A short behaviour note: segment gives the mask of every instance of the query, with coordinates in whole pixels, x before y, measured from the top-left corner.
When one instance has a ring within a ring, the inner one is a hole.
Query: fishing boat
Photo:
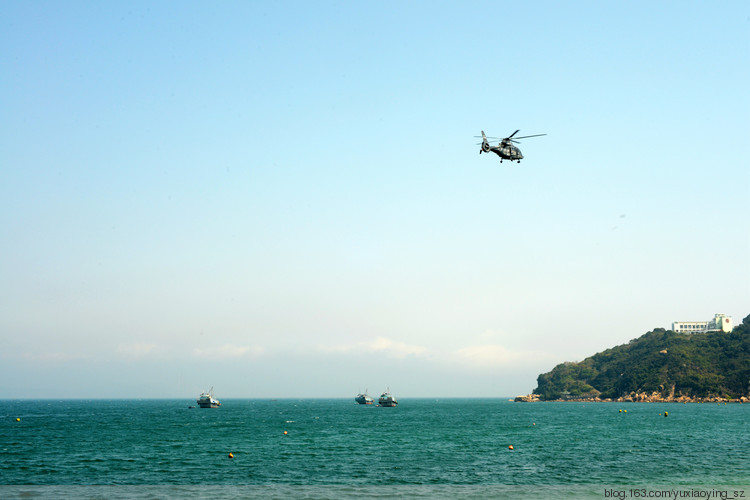
[[[355,398],[356,403],[361,404],[368,405],[372,405],[374,401],[374,399],[368,395],[367,394],[367,390],[363,393],[358,394]]]
[[[211,390],[202,393],[197,400],[197,403],[200,408],[217,408],[222,404],[218,400],[214,398],[212,393],[213,389],[212,387]]]
[[[386,407],[395,407],[398,403],[395,397],[390,393],[389,389],[380,395],[378,403],[380,404],[377,406]]]

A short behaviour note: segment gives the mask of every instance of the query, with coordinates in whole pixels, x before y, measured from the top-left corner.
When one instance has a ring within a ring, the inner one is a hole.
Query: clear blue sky
[[[396,396],[509,396],[532,391],[537,375],[680,320],[706,320],[725,312],[738,324],[750,311],[750,179],[747,150],[750,128],[750,5],[746,2],[408,2],[3,2],[0,10],[0,397],[192,397],[212,385],[218,397],[351,397],[367,387],[375,395],[389,386]],[[519,166],[479,153],[474,135],[506,136],[519,128],[522,135],[548,133],[521,143],[525,158]]]

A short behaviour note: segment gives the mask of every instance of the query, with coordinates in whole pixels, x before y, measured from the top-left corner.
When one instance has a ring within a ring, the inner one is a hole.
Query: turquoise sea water
[[[750,497],[750,405],[627,403],[515,403],[500,399],[401,399],[397,409],[356,405],[352,399],[316,400],[224,400],[218,409],[188,408],[195,400],[31,400],[3,401],[0,419],[0,498],[69,497],[113,498],[252,497],[289,497],[330,498],[372,496],[507,498],[670,498],[668,491],[684,495],[672,498],[719,498]]]

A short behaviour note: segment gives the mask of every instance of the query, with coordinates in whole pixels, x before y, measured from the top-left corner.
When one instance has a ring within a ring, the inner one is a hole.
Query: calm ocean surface
[[[429,498],[669,498],[667,491],[673,491],[671,498],[721,498],[750,497],[750,405],[627,403],[515,403],[500,399],[401,399],[397,409],[355,405],[353,399],[315,400],[223,400],[220,409],[188,408],[195,400],[3,400],[0,423],[0,498],[78,498],[289,497],[322,498],[399,496]]]

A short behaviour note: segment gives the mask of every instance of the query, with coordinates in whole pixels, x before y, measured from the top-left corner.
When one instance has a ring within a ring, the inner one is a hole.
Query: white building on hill
[[[732,318],[723,314],[715,314],[713,320],[701,322],[672,322],[672,330],[678,333],[700,333],[717,332],[721,331],[727,333],[732,331],[733,327]]]

